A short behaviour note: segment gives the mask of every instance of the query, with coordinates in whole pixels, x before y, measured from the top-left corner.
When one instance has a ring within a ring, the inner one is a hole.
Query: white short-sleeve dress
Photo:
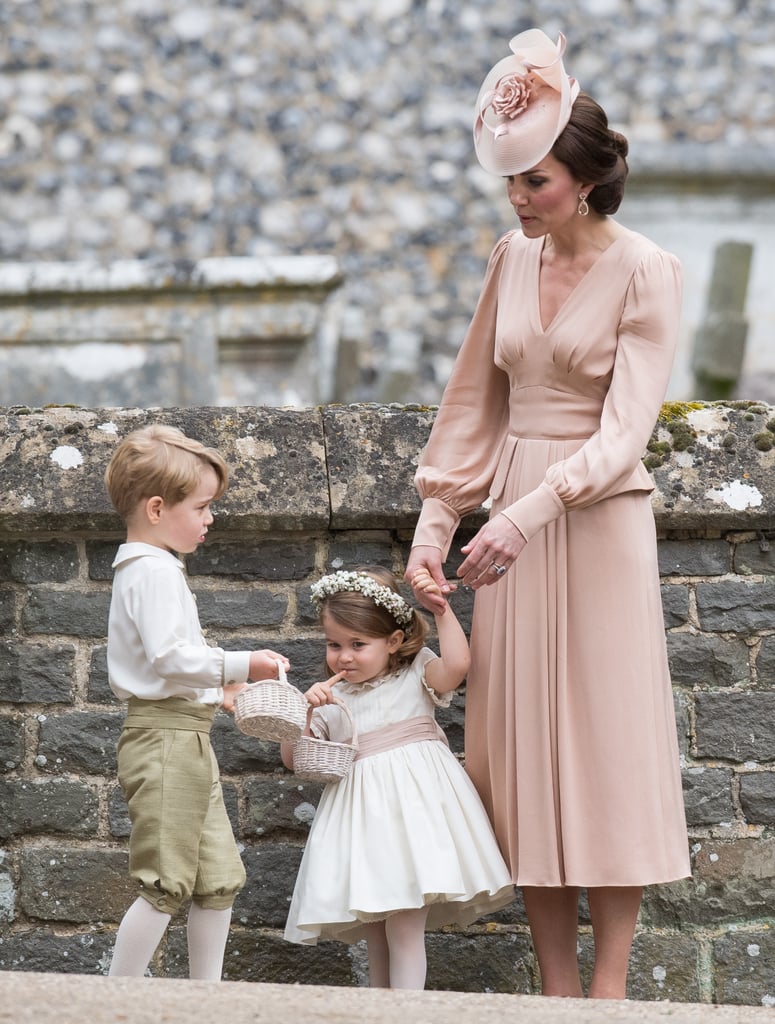
[[[514,898],[513,885],[482,804],[466,772],[441,738],[409,741],[357,759],[347,778],[324,789],[301,861],[285,930],[285,939],[294,943],[315,944],[319,938],[355,942],[364,937],[363,925],[403,910],[429,906],[428,928],[454,923],[465,924],[505,906]],[[367,684],[338,683],[333,692],[348,705],[361,740],[402,732],[400,723],[417,724],[422,718],[433,723],[434,704],[444,702],[425,686],[425,665],[437,655],[424,647],[407,668]],[[349,740],[350,725],[340,708],[330,704],[314,713],[314,731],[339,741]]]

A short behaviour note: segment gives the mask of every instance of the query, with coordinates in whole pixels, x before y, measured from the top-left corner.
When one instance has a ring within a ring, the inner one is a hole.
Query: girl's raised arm
[[[465,677],[470,666],[470,653],[467,639],[462,627],[448,604],[442,612],[434,616],[439,643],[440,657],[429,662],[426,667],[426,680],[429,686],[438,693],[447,693],[457,688]],[[426,594],[441,595],[440,589],[426,569],[419,569],[412,580],[412,586],[416,591]]]

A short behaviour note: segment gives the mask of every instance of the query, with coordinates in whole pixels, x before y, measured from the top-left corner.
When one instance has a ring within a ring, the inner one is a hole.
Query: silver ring
[[[505,566],[492,562],[491,565],[495,571],[496,575],[500,577],[506,573],[507,569]]]

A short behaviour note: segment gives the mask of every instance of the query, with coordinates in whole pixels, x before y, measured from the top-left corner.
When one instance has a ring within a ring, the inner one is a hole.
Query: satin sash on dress
[[[425,740],[435,740],[449,745],[445,734],[434,718],[430,715],[413,717],[358,736],[358,749],[353,760],[359,760],[398,747]]]

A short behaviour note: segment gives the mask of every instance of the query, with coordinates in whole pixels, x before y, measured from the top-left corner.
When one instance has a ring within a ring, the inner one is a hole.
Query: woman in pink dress
[[[682,275],[676,258],[614,221],[627,176],[627,141],[609,127],[605,113],[563,70],[564,37],[554,44],[538,29],[512,39],[512,54],[494,66],[479,92],[474,130],[477,157],[486,170],[501,175],[521,228],[501,237],[491,254],[479,301],[451,376],[415,479],[423,504],[405,577],[410,581],[421,568],[449,590],[442,568],[460,518],[490,499],[491,518],[463,548],[457,577],[476,591],[466,703],[466,765],[491,818],[504,857],[523,895],[545,995],[582,996],[576,949],[579,890],[586,888],[596,949],[589,996],[624,999],[629,956],[644,885],[677,880],[690,874],[672,694],[667,663],[649,475],[641,461],[664,398],[677,339]],[[436,611],[435,598],[418,592],[417,599]]]

